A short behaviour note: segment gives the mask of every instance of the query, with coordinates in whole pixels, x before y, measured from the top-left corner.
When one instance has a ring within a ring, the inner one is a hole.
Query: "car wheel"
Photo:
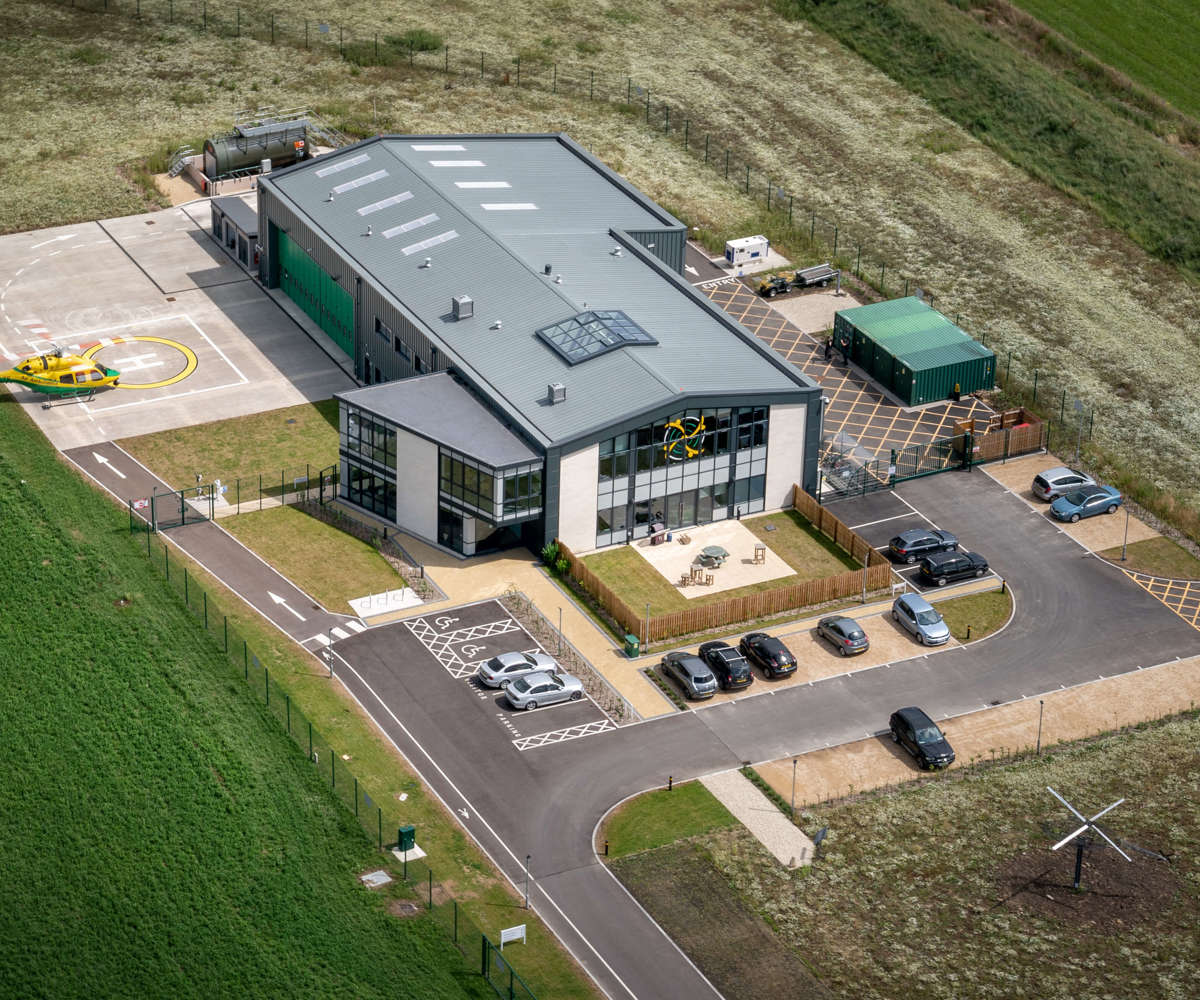
[[[1077,512],[1071,515],[1070,520],[1071,523],[1076,523],[1080,520],[1080,516]]]
[[[582,692],[573,692],[570,697],[570,701],[579,701],[582,697]]]
[[[891,614],[894,621],[899,621],[899,616],[898,614],[894,609]]]
[[[1117,509],[1117,504],[1112,504],[1106,509],[1106,513],[1111,515],[1116,513]]]
[[[895,743],[899,744],[899,738],[897,733],[895,729],[891,729],[890,734],[891,740]]]
[[[985,570],[981,568],[975,570],[975,577],[981,577],[985,574]]]
[[[905,563],[910,565],[916,562],[917,556],[910,554],[905,557]]]
[[[925,637],[923,633],[918,632],[916,635],[917,640],[919,644],[924,645],[925,643]]]
[[[535,701],[530,701],[526,703],[526,708],[529,710],[533,710],[538,707],[538,703]]]
[[[842,646],[843,647],[839,647],[839,654],[843,657],[848,656],[847,652],[846,647]]]
[[[939,588],[945,586],[947,582],[947,578],[943,577],[936,578],[936,584]]]

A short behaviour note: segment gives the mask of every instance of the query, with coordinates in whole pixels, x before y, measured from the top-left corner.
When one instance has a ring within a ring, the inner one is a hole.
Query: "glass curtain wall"
[[[340,444],[340,455],[346,466],[346,472],[340,487],[343,498],[390,521],[396,521],[396,431],[394,427],[353,407],[343,406],[344,424]]]
[[[766,449],[770,408],[763,407],[688,410],[600,442],[596,546],[601,547],[647,536],[658,523],[671,530],[761,511],[765,506]]]
[[[541,516],[543,505],[543,466],[541,462],[495,468],[453,450],[441,448],[439,452],[439,491],[442,504],[495,525],[529,520]]]

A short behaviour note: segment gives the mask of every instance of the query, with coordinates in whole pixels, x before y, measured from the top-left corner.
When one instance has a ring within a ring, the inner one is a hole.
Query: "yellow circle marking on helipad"
[[[195,353],[183,343],[159,337],[138,335],[114,338],[112,343],[97,345],[88,349],[81,356],[88,360],[93,360],[95,354],[108,347],[123,343],[138,342],[158,343],[172,348],[183,354],[185,361],[184,367],[174,375],[159,381],[144,383],[128,383],[122,382],[115,386],[118,389],[133,389],[144,390],[164,387],[181,381],[187,377],[196,369],[198,362]]]

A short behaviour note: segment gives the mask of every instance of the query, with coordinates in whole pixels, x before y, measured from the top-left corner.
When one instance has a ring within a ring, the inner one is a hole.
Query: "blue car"
[[[1081,519],[1102,513],[1114,514],[1124,499],[1119,491],[1110,486],[1094,485],[1081,487],[1061,496],[1052,502],[1050,510],[1053,516],[1060,521],[1075,523]]]

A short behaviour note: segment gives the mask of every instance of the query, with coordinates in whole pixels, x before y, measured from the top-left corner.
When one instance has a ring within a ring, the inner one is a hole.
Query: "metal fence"
[[[330,793],[357,819],[365,835],[381,853],[395,844],[399,826],[409,820],[389,798],[373,795],[346,764],[335,746],[293,701],[287,688],[271,675],[269,665],[262,660],[183,561],[172,555],[168,546],[159,542],[145,520],[130,518],[131,533],[145,536],[145,554],[161,571],[165,586],[176,595],[229,657],[236,672],[324,780]],[[505,959],[498,963],[490,953],[492,946],[483,931],[441,884],[431,867],[423,860],[400,861],[400,879],[409,886],[429,918],[441,928],[463,957],[465,970],[483,975],[499,996],[534,997]]]
[[[309,463],[263,473],[223,476],[208,479],[198,476],[195,483],[175,483],[170,486],[194,507],[206,508],[211,500],[215,516],[237,514],[310,500],[325,503],[336,497],[340,471],[337,465],[321,469]]]

